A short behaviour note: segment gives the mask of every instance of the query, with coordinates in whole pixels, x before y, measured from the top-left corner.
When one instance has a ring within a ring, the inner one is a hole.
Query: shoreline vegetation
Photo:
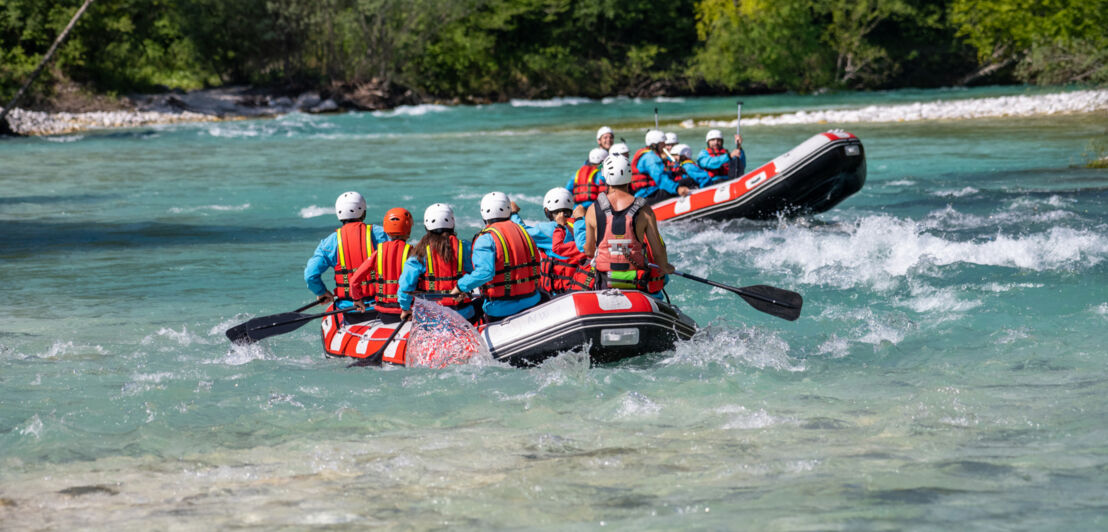
[[[60,132],[99,127],[125,127],[165,121],[226,119],[287,113],[385,109],[422,104],[478,104],[563,97],[668,97],[1019,84],[1105,86],[1108,72],[1108,0],[771,0],[676,0],[672,2],[575,0],[99,0],[93,2],[12,114],[12,129],[19,132]],[[0,4],[0,106],[29,78],[83,0],[11,0]],[[73,129],[49,125],[60,120]]]
[[[32,136],[62,135],[100,129],[123,128],[186,122],[209,122],[276,117],[295,112],[319,114],[349,112],[330,99],[324,100],[316,93],[305,93],[296,98],[280,95],[266,95],[256,89],[242,87],[194,91],[189,93],[143,97],[134,107],[73,113],[33,111],[16,108],[8,116],[11,126],[20,134]],[[1019,117],[1108,112],[1108,89],[1083,89],[1052,93],[860,106],[852,108],[817,109],[771,114],[749,113],[742,121],[742,125],[834,124]],[[669,121],[666,127],[688,129],[696,127],[735,128],[735,119],[700,119],[680,117]],[[518,100],[511,104],[525,106],[536,100]],[[602,102],[581,98],[572,98],[574,102]]]

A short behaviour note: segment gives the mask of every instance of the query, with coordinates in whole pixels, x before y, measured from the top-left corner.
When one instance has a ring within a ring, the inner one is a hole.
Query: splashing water
[[[474,359],[492,359],[489,351],[475,327],[454,310],[432,302],[416,299],[413,304],[413,327],[407,343],[405,359],[407,367],[441,368],[454,364],[464,364]]]

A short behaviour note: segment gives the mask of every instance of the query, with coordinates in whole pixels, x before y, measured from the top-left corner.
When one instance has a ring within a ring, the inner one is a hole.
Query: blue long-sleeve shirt
[[[706,171],[698,166],[692,160],[685,160],[680,166],[684,172],[684,174],[695,181],[698,187],[702,188],[710,185],[714,183],[712,176]],[[725,177],[721,177],[718,181],[722,181],[726,179]]]
[[[699,153],[696,159],[696,164],[701,168],[707,170],[716,170],[727,164],[731,161],[730,152],[714,156],[710,155],[707,149],[702,149]],[[745,174],[746,162],[745,150],[740,148],[739,166],[737,171],[736,176],[741,176]]]
[[[648,175],[654,180],[656,186],[648,187],[638,190],[634,195],[638,197],[646,197],[651,195],[659,189],[663,190],[672,195],[677,195],[677,190],[679,185],[673,178],[673,174],[666,169],[664,163],[660,157],[654,151],[648,151],[639,158],[637,165],[637,172]]]
[[[496,267],[496,252],[492,235],[486,233],[479,236],[473,241],[472,261],[473,271],[468,273],[459,280],[458,285],[459,289],[464,292],[469,292],[491,281],[495,275]],[[533,295],[517,300],[484,300],[483,309],[487,315],[495,317],[504,317],[513,315],[536,305],[540,299],[540,295],[537,291]]]
[[[330,293],[320,277],[330,269],[333,270],[338,263],[337,256],[338,241],[336,232],[332,231],[326,238],[321,240],[312,256],[307,262],[304,272],[304,278],[307,286],[317,297]],[[372,224],[371,239],[371,244],[374,249],[378,243],[389,241],[389,237],[378,224]],[[352,307],[353,303],[349,301],[340,301],[337,306],[344,309]]]
[[[541,222],[533,226],[529,225],[516,213],[512,214],[511,220],[524,228],[533,239],[537,247],[541,249],[550,256],[563,260],[567,258],[553,252],[553,247],[554,243],[553,238],[554,232],[557,227],[557,223],[553,221],[549,221]]]
[[[398,296],[399,304],[402,310],[410,310],[414,297],[411,292],[417,290],[419,277],[426,272],[426,265],[417,258],[413,256],[408,258],[403,267],[398,286],[399,291]],[[473,272],[473,267],[471,257],[472,251],[471,242],[462,240],[463,272]],[[470,304],[460,308],[454,307],[462,316],[469,319],[476,313]]]

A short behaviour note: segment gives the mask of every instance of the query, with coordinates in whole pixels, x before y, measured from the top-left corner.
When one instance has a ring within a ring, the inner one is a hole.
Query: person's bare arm
[[[657,228],[657,221],[654,213],[650,206],[644,206],[640,212],[641,216],[639,216],[636,222],[636,232],[640,237],[641,241],[646,241],[649,245],[653,253],[653,259],[663,272],[668,274],[673,272],[676,269],[669,263],[665,245],[661,238]]]
[[[585,215],[586,227],[586,240],[584,252],[590,258],[595,256],[597,244],[597,233],[596,210],[594,206],[590,205]]]

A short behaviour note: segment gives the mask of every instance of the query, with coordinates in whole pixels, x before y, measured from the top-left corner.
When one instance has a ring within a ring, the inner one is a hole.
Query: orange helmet
[[[383,229],[389,236],[406,238],[410,236],[413,223],[413,218],[409,211],[403,208],[398,207],[389,210],[384,217],[383,224]]]

